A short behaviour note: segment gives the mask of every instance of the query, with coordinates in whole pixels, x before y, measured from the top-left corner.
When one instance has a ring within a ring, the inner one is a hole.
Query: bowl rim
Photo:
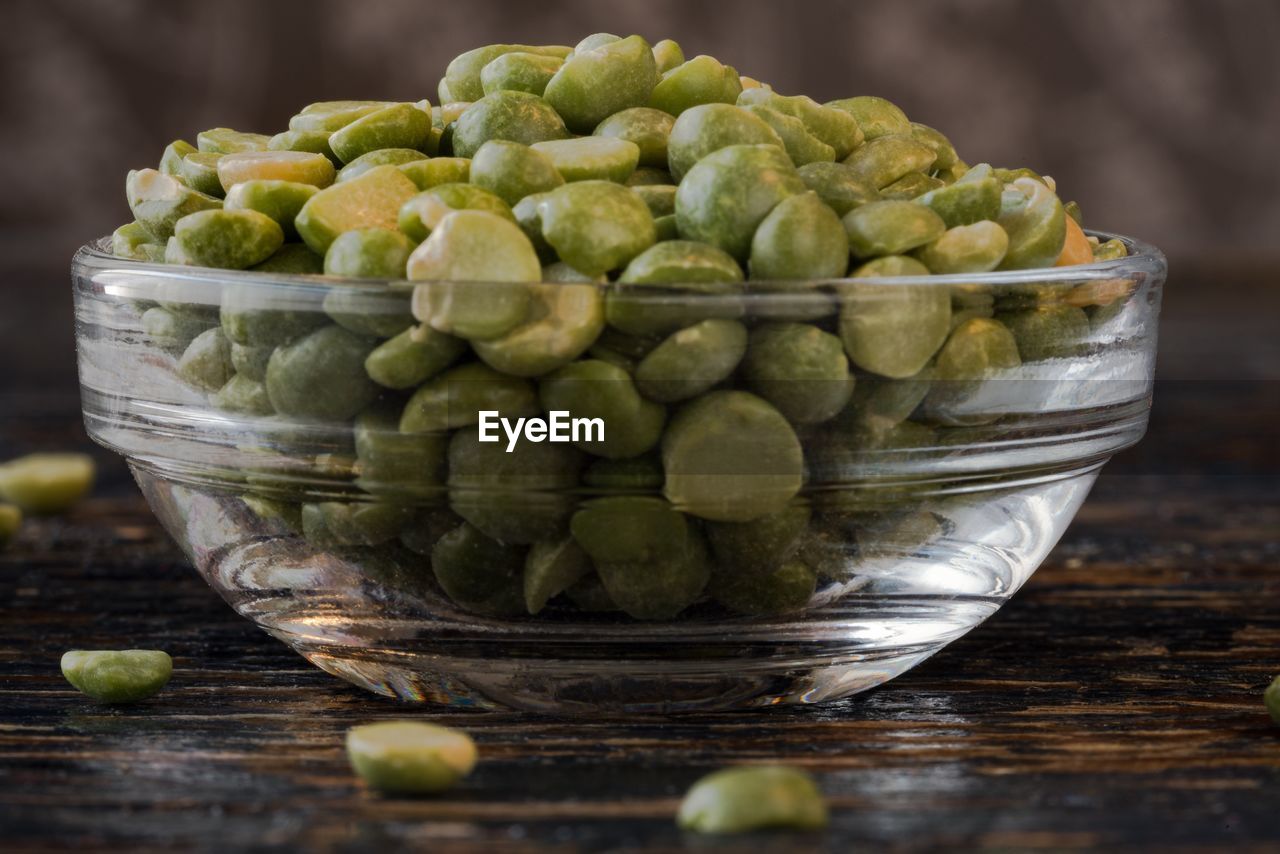
[[[1068,281],[1081,282],[1140,276],[1161,276],[1167,272],[1167,258],[1160,249],[1149,243],[1121,234],[1084,228],[1085,235],[1096,236],[1102,242],[1118,238],[1131,253],[1123,258],[1078,265],[976,273],[886,277],[882,276],[817,278],[781,280],[749,279],[723,284],[744,287],[749,295],[757,288],[760,295],[778,295],[771,289],[801,286],[812,288],[816,285],[876,285],[938,287],[973,285],[1016,287]],[[326,275],[253,271],[157,263],[118,257],[109,252],[111,236],[104,236],[79,247],[72,257],[72,274],[110,270],[209,283],[273,285],[295,289],[331,289],[338,285],[366,289],[372,286],[392,286],[399,290],[408,290],[423,284],[444,283],[439,280],[348,278]],[[684,282],[667,282],[659,284],[584,281],[580,282],[531,282],[523,284],[594,286],[603,289],[641,289],[678,290]],[[686,283],[709,296],[724,297],[724,292],[706,292],[706,283]],[[494,283],[468,281],[467,284],[511,285],[511,282]],[[802,293],[790,292],[786,297],[793,299],[803,297]],[[681,296],[698,297],[697,292]]]

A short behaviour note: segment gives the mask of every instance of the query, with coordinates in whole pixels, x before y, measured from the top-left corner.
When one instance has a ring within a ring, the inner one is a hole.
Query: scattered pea
[[[20,508],[12,504],[0,503],[0,550],[4,549],[20,530],[22,523],[22,513]]]
[[[48,514],[65,512],[90,492],[93,485],[96,469],[93,459],[84,453],[35,453],[0,464],[0,499],[11,503],[27,513]]]
[[[135,703],[152,697],[165,687],[172,675],[172,660],[167,653],[155,650],[130,649],[118,651],[98,650],[75,650],[64,653],[61,659],[61,673],[71,685],[94,700],[110,704]]]
[[[431,794],[450,788],[473,770],[477,757],[476,745],[466,734],[454,729],[417,721],[389,721],[354,727],[347,732],[346,747],[349,760],[356,773],[373,789],[390,794]]]
[[[774,828],[800,830],[815,830],[824,827],[828,820],[826,804],[816,783],[810,775],[800,770],[783,766],[746,766],[724,769],[705,776],[692,786],[681,804],[677,820],[681,828],[702,833],[724,834]]]

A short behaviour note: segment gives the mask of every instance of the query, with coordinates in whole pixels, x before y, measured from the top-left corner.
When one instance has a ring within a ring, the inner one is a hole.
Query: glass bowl
[[[665,712],[827,701],[863,691],[901,674],[987,619],[1022,586],[1060,537],[1110,456],[1140,440],[1147,424],[1165,260],[1156,248],[1122,237],[1130,257],[1085,266],[961,276],[646,287],[581,282],[535,286],[357,281],[147,264],[113,258],[102,240],[79,250],[72,263],[84,419],[93,440],[125,456],[152,509],[204,578],[240,613],[326,671],[380,694],[418,701],[555,712]],[[806,324],[805,334],[858,349],[852,392],[830,379],[799,379],[740,364],[728,378],[702,377],[693,403],[679,401],[689,377],[650,376],[646,392],[671,402],[613,410],[605,435],[635,435],[657,408],[667,424],[661,446],[623,462],[600,455],[604,446],[524,440],[508,455],[505,440],[480,446],[475,413],[486,406],[529,416],[556,405],[546,373],[576,357],[600,369],[580,376],[577,401],[635,392],[634,367],[667,333],[710,318],[737,321],[756,334],[768,324]],[[378,387],[360,372],[360,358],[411,323],[410,304],[445,306],[464,290],[498,310],[528,289],[543,319],[514,363],[493,347],[456,345],[453,367],[485,360],[517,374],[477,386],[483,368],[400,379],[401,391]],[[901,352],[933,320],[908,316],[923,305],[950,307],[948,342],[917,374],[890,380],[857,367],[884,357],[902,374]],[[746,420],[699,426],[686,412],[712,395]],[[992,316],[1015,335],[1018,356],[980,342]],[[248,381],[220,388],[235,369]],[[583,311],[596,323],[581,341]],[[769,431],[751,418],[772,411]]]

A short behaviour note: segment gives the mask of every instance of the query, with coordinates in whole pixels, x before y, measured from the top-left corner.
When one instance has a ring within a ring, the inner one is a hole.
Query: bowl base
[[[536,617],[487,616],[462,610],[436,589],[427,559],[378,549],[319,549],[279,524],[259,519],[237,495],[156,476],[135,462],[134,472],[153,510],[212,587],[238,612],[324,670],[371,691],[409,701],[563,714],[663,714],[831,701],[867,690],[894,678],[982,623],[1022,586],[1059,537],[1096,477],[1096,467],[1039,485],[983,495],[981,502],[949,497],[930,504],[927,532],[911,525],[858,550],[855,571],[824,585],[805,610],[760,617],[732,616],[708,604],[691,606],[678,621],[640,622],[611,613],[591,613],[552,603]]]
[[[513,709],[548,714],[672,714],[826,702],[868,690],[900,675],[943,647],[945,642],[864,652],[845,660],[832,661],[831,656],[758,662],[732,669],[705,660],[680,669],[670,661],[628,662],[625,668],[579,661],[523,663],[317,644],[271,632],[324,671],[374,693],[406,701],[488,709]]]

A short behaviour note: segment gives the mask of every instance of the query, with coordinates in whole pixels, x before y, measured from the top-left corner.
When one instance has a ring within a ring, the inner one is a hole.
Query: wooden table
[[[834,809],[827,834],[768,837],[770,850],[1123,848],[1161,850],[1280,850],[1280,733],[1262,709],[1261,690],[1280,670],[1280,460],[1273,434],[1278,413],[1273,339],[1246,340],[1277,317],[1273,288],[1230,326],[1195,298],[1168,318],[1156,409],[1149,439],[1113,463],[1064,540],[1024,590],[994,618],[917,669],[873,692],[828,706],[629,721],[548,719],[519,714],[408,707],[361,692],[319,672],[241,619],[211,593],[159,530],[119,464],[103,454],[104,481],[94,497],[68,518],[37,521],[0,560],[0,849],[309,849],[346,851],[398,847],[444,850],[761,850],[761,838],[701,839],[681,835],[671,820],[682,792],[700,774],[724,764],[771,759],[803,766],[818,774]],[[372,797],[355,784],[342,753],[342,733],[352,724],[407,714],[467,728],[479,742],[484,761],[462,786],[439,798],[416,801]],[[166,648],[177,660],[172,685],[153,702],[123,710],[95,706],[69,688],[58,674],[57,657],[69,647],[120,647],[133,643]],[[77,439],[74,417],[62,401],[16,407],[0,428],[0,454]]]

